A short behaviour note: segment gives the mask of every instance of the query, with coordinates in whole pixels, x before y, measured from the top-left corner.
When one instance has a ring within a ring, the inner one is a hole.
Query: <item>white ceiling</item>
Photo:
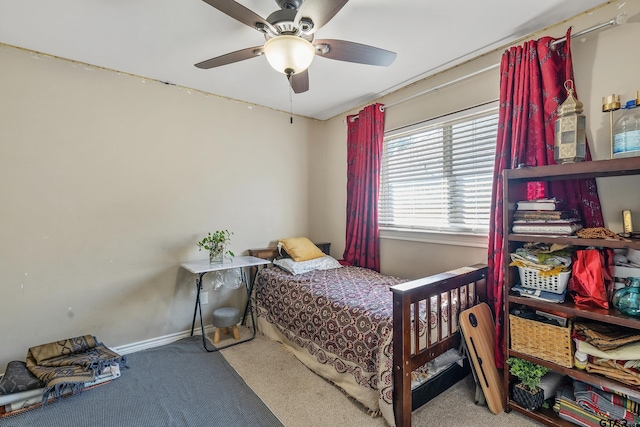
[[[182,86],[284,111],[291,109],[287,78],[271,68],[263,56],[208,70],[197,69],[193,64],[226,53],[263,44],[265,39],[261,33],[229,17],[200,0],[0,0],[0,43],[19,47]],[[350,0],[331,21],[316,32],[316,38],[340,39],[374,46],[396,52],[398,57],[390,67],[381,67],[349,63],[317,57],[309,68],[310,91],[293,95],[293,113],[324,120],[369,102],[408,84],[482,53],[508,44],[512,41],[581,13],[606,1],[594,0]],[[279,8],[275,0],[238,0],[242,4],[264,18]]]

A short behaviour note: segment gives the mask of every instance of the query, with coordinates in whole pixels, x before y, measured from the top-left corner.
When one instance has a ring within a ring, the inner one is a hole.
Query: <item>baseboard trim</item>
[[[191,335],[191,330],[186,330],[184,331],[175,333],[150,339],[115,347],[111,347],[114,351],[121,355],[125,355],[171,343]],[[215,328],[212,325],[205,327],[205,334],[207,334]],[[199,330],[193,332],[199,335]]]

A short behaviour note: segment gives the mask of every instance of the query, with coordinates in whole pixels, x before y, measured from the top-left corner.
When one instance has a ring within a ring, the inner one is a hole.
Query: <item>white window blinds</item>
[[[420,127],[385,137],[382,163],[379,208],[379,224],[382,229],[413,230],[475,234],[487,234],[488,230],[498,118],[497,107],[492,109]]]

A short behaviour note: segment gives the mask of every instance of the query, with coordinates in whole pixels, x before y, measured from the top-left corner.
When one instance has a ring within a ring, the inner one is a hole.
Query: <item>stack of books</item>
[[[572,235],[583,227],[579,219],[575,218],[571,212],[560,209],[561,203],[554,198],[550,199],[544,199],[520,201],[517,202],[517,209],[514,213],[513,218],[514,218],[512,232],[516,234],[534,234],[557,235]]]

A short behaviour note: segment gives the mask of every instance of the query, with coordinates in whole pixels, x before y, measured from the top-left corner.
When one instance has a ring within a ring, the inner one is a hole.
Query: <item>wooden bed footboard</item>
[[[404,283],[391,287],[393,295],[393,372],[394,380],[393,402],[396,427],[407,427],[411,425],[412,400],[411,373],[418,368],[451,348],[458,348],[460,344],[460,335],[458,331],[458,313],[482,301],[486,301],[486,283],[487,267],[484,263],[466,267]],[[427,329],[421,334],[419,328],[411,328],[414,316],[426,315],[429,319]]]

